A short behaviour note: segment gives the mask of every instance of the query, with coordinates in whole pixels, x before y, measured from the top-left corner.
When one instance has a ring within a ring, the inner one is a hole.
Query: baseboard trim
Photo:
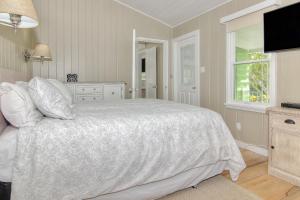
[[[250,144],[248,144],[244,142],[237,140],[236,141],[237,145],[241,148],[248,150],[263,156],[268,157],[268,150],[265,148]]]

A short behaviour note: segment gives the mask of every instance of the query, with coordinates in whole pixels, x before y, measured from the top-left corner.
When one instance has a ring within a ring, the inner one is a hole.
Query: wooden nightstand
[[[277,177],[287,181],[295,185],[300,186],[300,110],[277,107],[268,110],[269,114],[269,166],[268,168],[269,174]]]

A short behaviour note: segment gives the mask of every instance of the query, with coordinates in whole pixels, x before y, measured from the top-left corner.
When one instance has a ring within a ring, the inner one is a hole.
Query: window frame
[[[226,101],[225,106],[228,108],[246,111],[256,112],[261,113],[265,113],[267,108],[271,107],[276,105],[277,71],[277,57],[275,53],[270,53],[270,59],[259,60],[262,61],[266,61],[270,62],[270,75],[269,79],[270,91],[269,90],[270,96],[270,103],[268,104],[259,103],[251,102],[242,102],[236,101],[234,96],[235,94],[235,65],[241,63],[253,63],[251,62],[236,62],[235,57],[236,57],[235,50],[236,47],[235,42],[236,36],[236,32],[227,32],[227,50],[226,57],[227,61],[226,78]]]

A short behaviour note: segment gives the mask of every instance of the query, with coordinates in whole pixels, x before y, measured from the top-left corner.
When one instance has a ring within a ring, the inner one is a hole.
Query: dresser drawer
[[[107,100],[121,100],[122,98],[122,87],[120,86],[109,85],[105,85],[104,88],[104,99]]]
[[[89,85],[84,86],[86,85],[78,85],[80,86],[76,86],[76,94],[88,94],[103,93],[103,86],[101,85],[87,86]]]
[[[272,113],[270,116],[270,125],[272,128],[287,129],[295,131],[300,131],[300,119],[299,117],[283,114]]]
[[[76,102],[96,102],[103,101],[103,96],[76,96]]]

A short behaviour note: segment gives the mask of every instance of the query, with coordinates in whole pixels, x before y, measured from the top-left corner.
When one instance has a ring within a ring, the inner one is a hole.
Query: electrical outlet
[[[236,128],[239,132],[240,131],[242,130],[242,126],[240,122],[236,122]]]

